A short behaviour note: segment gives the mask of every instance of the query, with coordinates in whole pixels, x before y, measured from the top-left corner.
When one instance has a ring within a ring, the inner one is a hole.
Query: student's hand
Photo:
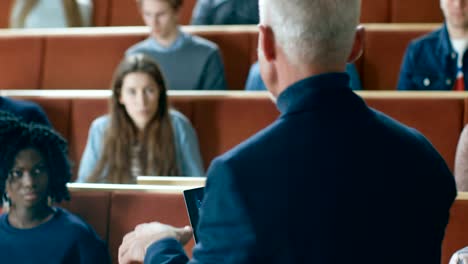
[[[119,264],[126,264],[134,262],[143,262],[148,247],[155,242],[167,238],[174,238],[184,245],[189,241],[192,235],[192,231],[190,227],[186,226],[182,228],[177,228],[157,222],[150,222],[152,223],[147,223],[136,226],[135,230],[125,235],[122,243],[119,249],[118,260],[119,258]]]

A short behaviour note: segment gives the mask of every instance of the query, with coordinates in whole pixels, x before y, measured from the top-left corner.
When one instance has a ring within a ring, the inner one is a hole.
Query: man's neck
[[[447,27],[449,34],[449,35],[451,39],[455,39],[468,38],[468,28],[454,27],[452,27],[448,25]]]
[[[175,30],[165,36],[157,36],[153,34],[152,33],[152,37],[156,40],[158,44],[166,48],[171,46],[176,40],[179,34],[179,32],[176,28]]]
[[[332,72],[341,72],[345,71],[345,67],[338,66],[322,67],[315,65],[316,66],[306,65],[297,66],[289,65],[289,66],[279,70],[279,74],[285,74],[278,79],[283,81],[279,84],[278,95],[285,90],[290,86],[295,83],[306,78],[316,75]]]
[[[293,63],[290,58],[286,55],[281,47],[276,46],[275,52],[276,58],[266,65],[268,68],[267,72],[270,72],[269,77],[270,77],[268,89],[275,98],[276,98],[289,87],[295,83],[311,76],[331,72],[341,72],[345,71],[346,63],[333,65],[329,63],[315,63],[314,65],[308,64],[301,64]]]

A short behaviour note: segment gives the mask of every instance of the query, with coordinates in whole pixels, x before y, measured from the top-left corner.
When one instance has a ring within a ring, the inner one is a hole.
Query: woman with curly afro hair
[[[24,123],[9,113],[0,111],[0,195],[8,206],[8,211],[0,216],[0,259],[4,263],[110,263],[109,255],[105,244],[97,235],[91,227],[82,220],[64,209],[52,205],[52,203],[70,199],[66,184],[71,178],[70,164],[67,155],[67,143],[63,138],[50,128],[34,123]]]

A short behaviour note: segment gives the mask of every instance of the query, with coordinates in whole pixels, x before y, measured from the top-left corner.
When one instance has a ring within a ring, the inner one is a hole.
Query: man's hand
[[[189,241],[192,235],[192,231],[190,227],[186,226],[182,228],[177,228],[157,222],[141,224],[136,226],[135,230],[125,235],[122,243],[120,247],[118,256],[119,260],[119,264],[128,264],[134,262],[143,262],[148,247],[155,242],[167,238],[174,238],[184,245]]]

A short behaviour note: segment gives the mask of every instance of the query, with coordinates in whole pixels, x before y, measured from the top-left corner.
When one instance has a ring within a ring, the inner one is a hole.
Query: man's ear
[[[359,25],[356,29],[355,37],[353,46],[350,54],[348,58],[348,63],[352,63],[359,59],[363,52],[364,46],[364,42],[365,30],[363,26]]]
[[[272,30],[270,26],[260,24],[259,27],[259,47],[262,51],[263,55],[267,61],[271,61],[275,59],[276,58],[275,43],[274,35]]]

